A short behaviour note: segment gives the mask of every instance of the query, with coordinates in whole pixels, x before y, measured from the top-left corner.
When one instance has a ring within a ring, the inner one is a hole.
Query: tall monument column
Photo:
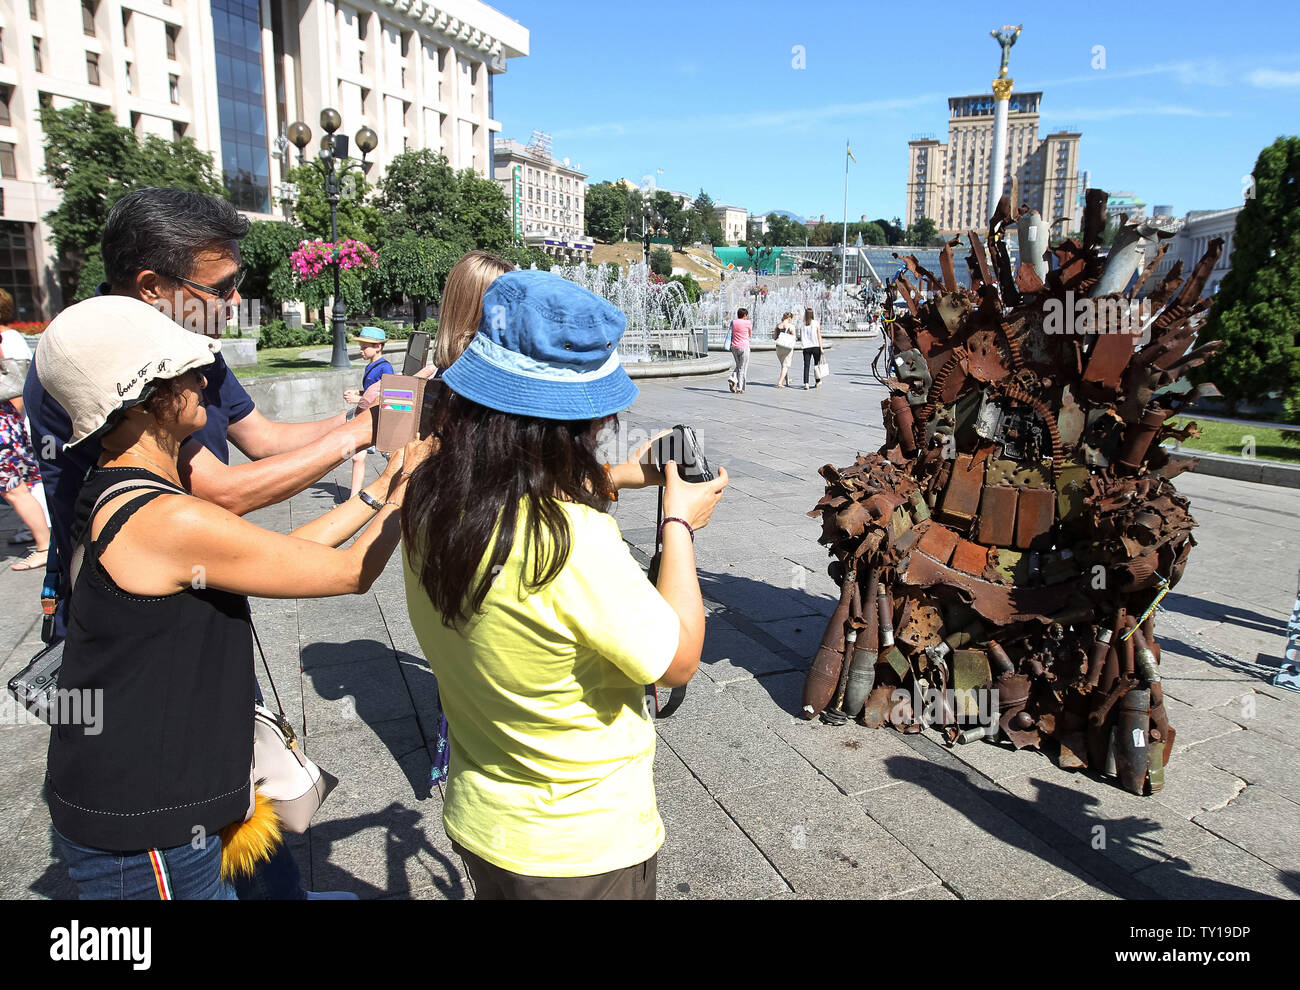
[[[1023,26],[1005,25],[1000,32],[996,30],[989,32],[1000,43],[1002,54],[999,76],[992,82],[994,98],[994,126],[990,165],[988,212],[990,220],[996,209],[1004,190],[1007,152],[1009,99],[1012,91],[1014,80],[1007,75],[1010,50],[1015,43]]]

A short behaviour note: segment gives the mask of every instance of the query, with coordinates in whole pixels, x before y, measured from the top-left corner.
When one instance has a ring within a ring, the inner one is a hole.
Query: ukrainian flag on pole
[[[856,165],[856,159],[853,155],[848,141],[846,139],[846,152],[848,159],[853,161]]]

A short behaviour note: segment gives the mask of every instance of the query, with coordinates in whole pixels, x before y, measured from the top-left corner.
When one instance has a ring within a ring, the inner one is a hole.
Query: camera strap
[[[664,515],[664,490],[661,486],[658,490],[655,551],[648,569],[647,576],[652,585],[657,584],[662,554],[662,526]],[[657,719],[663,719],[672,715],[680,706],[684,700],[687,689],[685,685],[671,689],[669,697],[662,707],[659,705],[657,691],[654,684],[646,686],[647,699],[653,699]]]

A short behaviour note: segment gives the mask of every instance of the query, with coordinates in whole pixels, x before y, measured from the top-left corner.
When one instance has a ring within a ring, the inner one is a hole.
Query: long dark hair
[[[459,629],[479,612],[496,575],[512,552],[521,508],[525,519],[524,540],[534,553],[532,572],[523,576],[523,589],[533,594],[554,579],[566,565],[572,544],[568,518],[559,501],[566,500],[606,512],[610,501],[607,474],[597,458],[593,421],[556,421],[494,411],[444,388],[436,406],[438,449],[411,476],[402,511],[402,534],[418,568],[421,584],[448,628]]]

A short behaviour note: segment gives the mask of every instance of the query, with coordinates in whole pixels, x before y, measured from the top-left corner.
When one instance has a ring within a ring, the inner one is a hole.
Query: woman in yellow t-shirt
[[[434,672],[451,729],[451,755],[443,824],[469,871],[479,898],[654,898],[656,855],[665,837],[651,778],[656,736],[643,685],[684,686],[697,669],[704,636],[704,612],[693,558],[693,531],[707,524],[728,480],[723,470],[716,481],[691,486],[667,470],[662,560],[657,587],[647,581],[608,514],[609,480],[596,455],[596,433],[609,418],[632,404],[638,391],[618,362],[617,346],[627,322],[618,308],[571,282],[539,270],[499,275],[484,295],[481,328],[459,359],[446,370],[438,415],[438,451],[411,476],[403,514],[405,580],[410,621]]]

